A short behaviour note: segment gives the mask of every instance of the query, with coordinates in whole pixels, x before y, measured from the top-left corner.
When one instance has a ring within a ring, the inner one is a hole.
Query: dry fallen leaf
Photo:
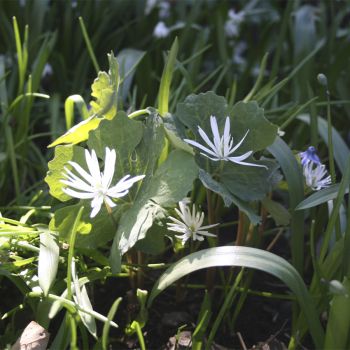
[[[11,350],[46,350],[47,345],[49,340],[49,334],[44,328],[34,321],[31,321],[24,330],[21,335],[17,340],[15,344],[11,348]]]

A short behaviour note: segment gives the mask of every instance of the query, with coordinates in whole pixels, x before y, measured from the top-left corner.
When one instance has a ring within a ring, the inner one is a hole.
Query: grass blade
[[[304,257],[304,217],[303,212],[297,211],[295,209],[300,202],[304,199],[304,188],[303,179],[300,167],[294,155],[286,143],[282,139],[278,137],[272,145],[268,147],[268,149],[278,161],[286,178],[288,184],[289,198],[289,206],[292,217],[291,218],[291,228],[292,232],[291,239],[292,257],[293,265],[301,275],[304,267],[303,259]]]
[[[171,83],[175,65],[177,53],[178,53],[178,42],[177,38],[175,38],[168,56],[167,61],[164,68],[160,84],[158,96],[158,108],[160,115],[164,116],[168,111],[169,102],[170,88]]]

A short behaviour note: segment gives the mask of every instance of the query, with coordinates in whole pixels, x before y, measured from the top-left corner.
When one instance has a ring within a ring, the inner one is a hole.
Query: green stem
[[[75,220],[73,226],[70,239],[68,256],[67,265],[67,299],[70,300],[72,299],[72,287],[71,289],[72,281],[72,271],[71,269],[74,251],[74,248],[76,237],[78,226],[80,223],[81,216],[84,209],[83,205],[79,210],[79,211]]]
[[[45,297],[49,300],[54,301],[59,301],[62,305],[64,307],[72,314],[74,314],[77,310],[87,314],[102,322],[109,322],[113,327],[118,328],[118,326],[115,322],[111,321],[109,321],[107,317],[104,316],[93,310],[90,310],[83,307],[66,298],[52,294],[49,294]],[[27,294],[29,297],[40,298],[44,297],[43,293],[39,292],[30,292]]]
[[[327,98],[327,113],[328,133],[328,139],[329,159],[330,173],[332,181],[333,185],[336,181],[335,167],[333,147],[332,126],[331,116],[330,95],[329,91],[327,86],[326,92]]]
[[[128,115],[129,118],[132,119],[137,117],[141,115],[147,114],[149,115],[152,113],[147,109],[140,109],[142,110],[138,110],[133,112]]]

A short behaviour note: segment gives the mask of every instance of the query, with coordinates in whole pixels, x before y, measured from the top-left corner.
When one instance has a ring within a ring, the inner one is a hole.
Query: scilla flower
[[[98,160],[94,149],[90,153],[86,148],[85,153],[86,162],[89,172],[85,171],[78,163],[72,161],[68,162],[79,175],[78,176],[64,166],[65,171],[64,175],[66,179],[60,181],[69,187],[61,189],[71,197],[83,199],[91,199],[91,205],[92,211],[90,215],[91,218],[95,217],[100,210],[104,202],[108,210],[116,205],[111,198],[119,198],[125,196],[134,183],[144,178],[145,175],[131,177],[127,175],[120,179],[117,184],[111,187],[111,184],[115,170],[116,154],[115,150],[111,150],[106,146],[105,153],[104,170],[101,174]]]
[[[180,210],[175,207],[175,211],[181,220],[175,218],[170,216],[168,217],[173,223],[167,223],[168,229],[171,231],[182,233],[182,235],[176,235],[176,237],[182,240],[182,244],[184,245],[188,239],[192,237],[193,240],[203,241],[205,236],[215,237],[215,235],[208,232],[207,230],[220,224],[217,224],[202,226],[204,219],[204,212],[197,212],[194,205],[192,207],[192,213],[188,205],[190,200],[185,199],[185,200],[178,202]]]
[[[312,189],[317,191],[323,188],[325,188],[331,185],[331,176],[329,176],[327,171],[325,165],[321,164],[322,163],[318,164],[310,160],[308,160],[303,167],[303,172],[305,179],[306,185]]]
[[[241,145],[245,139],[249,131],[249,129],[241,140],[235,145],[233,143],[233,139],[230,133],[230,118],[227,116],[224,129],[224,133],[221,137],[219,133],[217,121],[215,116],[211,116],[210,119],[211,128],[213,135],[213,141],[211,141],[205,132],[198,125],[198,131],[200,135],[204,141],[209,147],[204,146],[201,144],[195,141],[187,139],[184,139],[184,141],[201,150],[206,153],[201,152],[199,153],[203,155],[214,161],[219,161],[224,160],[243,165],[261,167],[268,168],[265,166],[246,162],[242,162],[251,155],[254,151],[249,151],[239,156],[232,156],[232,153],[236,151]]]
[[[321,164],[321,162],[317,154],[315,147],[311,146],[305,151],[300,153],[299,154],[299,155],[301,159],[301,163],[303,166],[310,161],[316,164]]]
[[[154,37],[159,38],[164,38],[168,36],[170,32],[170,30],[163,21],[160,21],[156,26],[154,29],[153,33]]]

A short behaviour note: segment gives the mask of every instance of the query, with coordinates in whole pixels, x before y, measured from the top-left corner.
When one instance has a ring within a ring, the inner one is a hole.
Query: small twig
[[[282,234],[284,230],[284,228],[281,228],[277,234],[274,238],[270,243],[266,249],[268,251],[270,251],[276,243]]]
[[[239,341],[243,349],[244,350],[248,350],[246,345],[242,337],[240,332],[235,333],[237,334]]]

